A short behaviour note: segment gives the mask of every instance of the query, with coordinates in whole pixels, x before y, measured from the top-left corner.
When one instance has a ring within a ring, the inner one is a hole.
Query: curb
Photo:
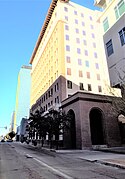
[[[94,149],[94,151],[100,151],[110,153],[123,154],[125,154],[125,148],[124,150],[118,149],[110,149],[106,148],[108,149]]]
[[[108,166],[115,167],[122,169],[125,169],[125,164],[123,167],[123,165],[110,162],[98,160],[95,162],[101,164]]]

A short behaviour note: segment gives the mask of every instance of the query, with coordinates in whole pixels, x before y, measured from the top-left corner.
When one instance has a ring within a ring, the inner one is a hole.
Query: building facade
[[[28,135],[27,130],[26,132],[26,128],[28,124],[28,119],[26,118],[22,118],[20,125],[20,141],[22,141],[26,140],[26,139]]]
[[[103,9],[102,13],[98,20],[103,25],[104,43],[106,55],[108,66],[110,78],[111,86],[114,87],[119,87],[123,84],[125,84],[125,24],[125,0],[102,0],[98,1],[95,1],[95,4]]]
[[[16,132],[16,129],[14,124],[15,116],[15,111],[13,111],[11,117],[10,127],[9,132],[13,132],[12,131]]]
[[[27,118],[29,117],[30,101],[30,96],[31,80],[31,75],[30,77],[31,67],[29,66],[24,66],[26,65],[22,66],[19,72],[18,77],[17,89],[16,96],[15,114],[14,122],[15,128],[20,125],[20,123],[22,119],[23,118],[27,117]],[[19,134],[19,131],[18,132]]]
[[[52,0],[52,2],[49,9],[39,36],[37,42],[30,60],[30,64],[32,64],[31,77],[31,110],[34,111],[42,106],[45,111],[49,109],[53,106],[60,106],[62,101],[72,95],[78,91],[88,92],[96,94],[108,94],[110,93],[107,87],[110,85],[107,65],[103,42],[103,30],[100,24],[97,20],[100,16],[101,12],[95,10],[91,10],[87,8],[74,3],[70,1],[58,0]]]

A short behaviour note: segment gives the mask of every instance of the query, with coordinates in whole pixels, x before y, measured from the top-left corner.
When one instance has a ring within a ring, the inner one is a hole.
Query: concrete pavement
[[[60,153],[74,153],[78,158],[92,162],[99,163],[104,165],[113,166],[111,167],[116,167],[120,168],[125,169],[125,147],[116,147],[112,148],[106,148],[101,150],[101,149],[97,151],[93,150],[59,150],[55,152]]]

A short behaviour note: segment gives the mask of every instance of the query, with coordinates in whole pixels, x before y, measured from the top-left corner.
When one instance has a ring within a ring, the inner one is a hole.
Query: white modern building
[[[103,27],[104,43],[106,55],[109,71],[111,86],[114,87],[119,87],[123,84],[125,84],[125,0],[97,0],[99,1],[95,1],[95,5],[100,7],[102,8],[102,12],[100,18],[99,16],[98,20],[102,25]]]

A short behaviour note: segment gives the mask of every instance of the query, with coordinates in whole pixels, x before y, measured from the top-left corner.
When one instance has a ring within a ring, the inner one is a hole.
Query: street
[[[102,153],[104,152],[91,151],[87,150],[70,152],[65,151],[55,152],[49,150],[41,149],[38,148],[30,145],[13,142],[8,143],[6,142],[4,143],[0,143],[0,179],[96,179],[94,178],[101,179],[124,179],[125,177],[125,170],[120,168],[103,165],[99,163],[96,162],[96,159],[102,156],[106,158],[111,157],[110,154]],[[116,157],[120,156],[116,154]],[[121,158],[123,158],[122,154]]]

